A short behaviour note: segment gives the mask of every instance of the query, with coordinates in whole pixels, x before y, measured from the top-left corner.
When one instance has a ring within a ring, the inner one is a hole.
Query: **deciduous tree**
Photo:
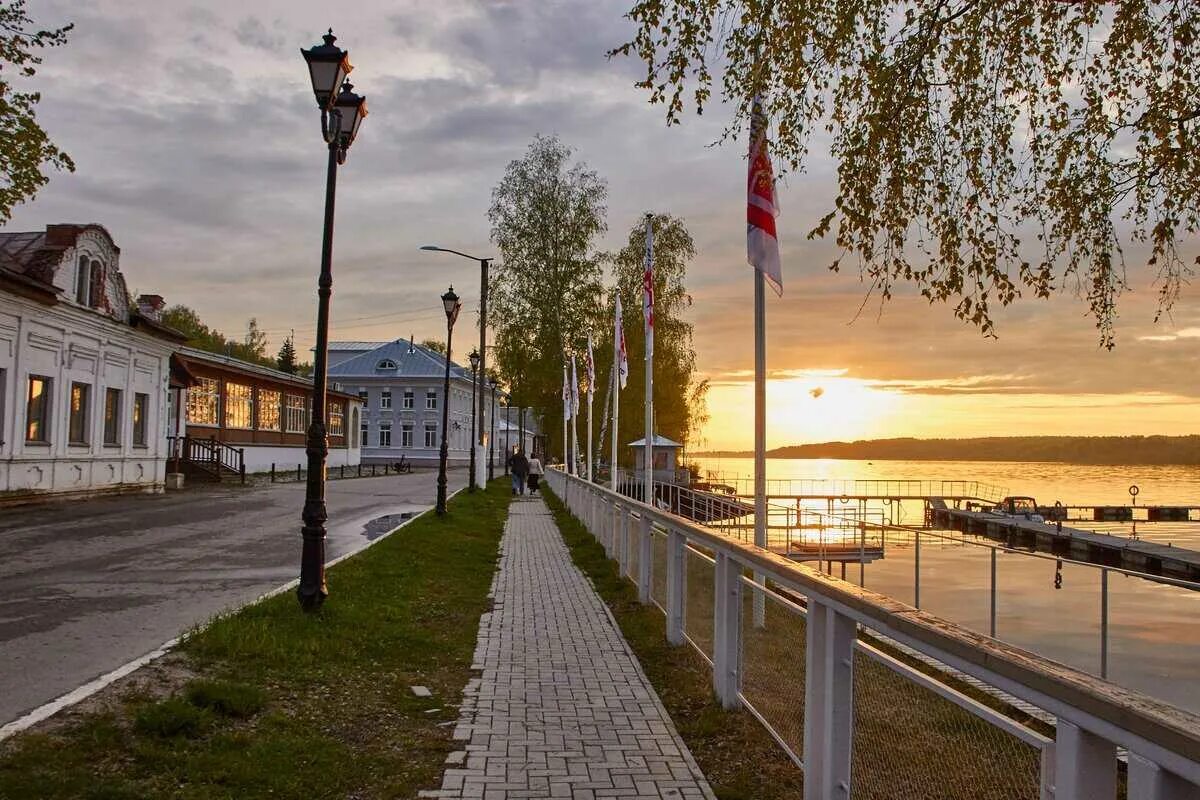
[[[1125,246],[1145,243],[1150,267],[1159,270],[1160,310],[1169,309],[1193,267],[1177,247],[1200,228],[1200,8],[1198,0],[984,2],[977,0],[636,0],[628,16],[636,25],[635,37],[612,52],[638,57],[648,68],[640,84],[677,124],[690,103],[698,112],[711,104],[715,84],[737,112],[725,135],[736,137],[746,126],[751,97],[762,96],[777,125],[773,151],[792,170],[804,167],[813,135],[828,135],[839,181],[832,207],[808,235],[834,237],[841,252],[832,269],[849,257],[884,300],[901,284],[912,284],[931,301],[949,301],[956,315],[992,335],[994,304],[1008,305],[1024,293],[1042,297],[1072,281],[1087,299],[1103,345],[1112,347],[1117,298],[1125,284]]]

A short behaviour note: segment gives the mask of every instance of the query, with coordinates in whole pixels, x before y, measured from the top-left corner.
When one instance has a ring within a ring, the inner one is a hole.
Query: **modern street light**
[[[479,346],[480,360],[479,375],[486,374],[486,341],[487,319],[488,279],[489,267],[492,257],[480,258],[455,250],[434,245],[424,245],[421,250],[454,254],[478,262],[480,266],[481,276],[480,303],[480,320],[479,324],[480,336]],[[476,446],[482,449],[485,445],[484,434],[482,424],[485,414],[483,407],[484,399],[482,389],[478,393],[478,411],[480,422],[480,427],[477,439],[473,437],[472,453],[474,458],[474,451]],[[475,470],[473,465],[471,479],[473,487],[476,480]]]
[[[481,356],[479,350],[474,350],[468,355],[472,371],[472,400],[471,423],[471,437],[472,445],[470,457],[470,466],[469,491],[473,492],[477,489],[476,474],[476,449],[474,445],[476,441],[476,397],[477,379]],[[482,417],[479,421],[480,430],[482,431]],[[482,443],[482,438],[478,441]]]
[[[442,408],[442,433],[439,460],[439,472],[437,486],[436,513],[443,516],[446,512],[447,491],[448,429],[448,412],[449,406],[452,330],[461,308],[461,300],[451,286],[447,292],[441,296],[447,320],[447,343],[445,361],[445,372]]]
[[[314,360],[312,410],[306,437],[308,472],[305,501],[302,513],[302,563],[297,595],[301,607],[308,612],[318,609],[328,595],[324,571],[324,548],[328,515],[325,500],[325,472],[328,449],[326,425],[328,334],[332,280],[331,263],[337,167],[343,163],[367,113],[366,98],[354,93],[346,77],[352,69],[347,52],[335,46],[336,39],[331,30],[323,38],[324,44],[301,51],[308,67],[316,101],[321,113],[321,130],[329,151],[327,171],[322,252],[318,289],[317,327]]]

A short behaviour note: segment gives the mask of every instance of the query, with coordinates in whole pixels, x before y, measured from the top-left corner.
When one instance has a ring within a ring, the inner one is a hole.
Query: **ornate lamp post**
[[[469,491],[473,492],[477,489],[476,476],[476,448],[474,444],[476,440],[476,424],[477,420],[476,409],[476,393],[478,373],[481,357],[479,350],[472,350],[469,356],[472,372],[472,400],[471,423],[471,437],[472,445],[470,457],[470,468]],[[482,434],[482,418],[479,422],[480,431]],[[482,437],[478,440],[482,445]],[[482,396],[482,392],[478,393]]]
[[[486,374],[486,352],[487,306],[489,281],[488,276],[491,257],[481,258],[451,249],[433,245],[426,245],[419,248],[426,251],[441,252],[457,255],[479,263],[481,275],[480,306],[480,319],[479,323],[480,339],[479,343],[480,363],[478,375]],[[482,421],[485,416],[483,407],[484,399],[482,389],[478,392],[478,411],[480,422],[480,427],[477,440],[473,435],[472,455],[473,460],[476,446],[482,449],[485,445]],[[472,461],[471,487],[475,487],[476,479],[474,461]]]
[[[313,378],[312,413],[306,436],[308,471],[305,502],[302,513],[302,563],[297,595],[302,608],[308,612],[318,609],[328,594],[324,572],[325,523],[328,517],[325,499],[325,472],[327,452],[326,404],[328,332],[332,281],[331,268],[332,242],[337,169],[344,161],[367,111],[365,98],[354,93],[346,77],[352,68],[347,53],[334,45],[336,39],[331,30],[323,37],[324,43],[301,52],[308,66],[315,98],[321,113],[321,130],[329,151],[327,172],[322,253],[318,289],[318,306]]]
[[[447,292],[441,296],[447,320],[447,346],[445,360],[445,372],[442,408],[442,432],[439,459],[439,472],[437,486],[436,513],[443,516],[446,512],[447,491],[448,429],[448,420],[452,334],[452,330],[461,308],[461,300],[451,286]]]

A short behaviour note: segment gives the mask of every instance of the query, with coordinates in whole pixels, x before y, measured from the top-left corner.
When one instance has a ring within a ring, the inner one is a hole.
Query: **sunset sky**
[[[351,53],[356,90],[367,95],[370,114],[338,180],[333,338],[379,340],[443,335],[439,295],[451,281],[471,308],[478,300],[478,272],[469,262],[418,251],[427,242],[492,256],[486,212],[492,187],[536,133],[556,133],[610,183],[607,248],[615,248],[646,209],[681,215],[695,236],[700,253],[688,275],[699,367],[712,382],[711,421],[699,446],[740,449],[751,445],[752,281],[745,257],[743,145],[710,146],[731,114],[718,105],[670,130],[633,84],[640,67],[629,60],[606,61],[604,51],[628,38],[627,1],[407,3],[373,0],[338,5],[295,1],[177,3],[146,0],[30,0],[29,11],[41,26],[75,22],[69,46],[48,53],[37,84],[44,94],[39,117],[79,166],[75,175],[56,175],[35,202],[19,207],[7,230],[38,229],[51,222],[101,222],[119,244],[129,288],[190,305],[210,324],[237,335],[253,315],[269,333],[273,350],[293,328],[302,351],[312,344],[325,158],[318,119],[299,48],[314,45],[329,24]],[[1187,286],[1171,317],[1155,324],[1155,276],[1141,265],[1142,251],[1129,248],[1129,290],[1121,299],[1116,351],[1106,353],[1071,284],[1047,301],[1030,300],[999,315],[995,341],[952,319],[950,309],[903,294],[883,307],[865,295],[856,271],[830,274],[831,244],[805,240],[805,233],[832,203],[832,164],[816,140],[808,173],[788,177],[780,189],[785,295],[768,301],[770,445],[883,436],[1200,433],[1200,286]],[[1194,240],[1182,248],[1189,261],[1200,251]]]

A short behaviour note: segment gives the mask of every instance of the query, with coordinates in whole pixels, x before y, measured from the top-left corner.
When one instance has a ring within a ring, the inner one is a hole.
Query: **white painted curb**
[[[164,656],[179,644],[183,637],[174,637],[150,652],[130,661],[107,673],[59,697],[40,706],[0,728],[0,742],[80,702],[140,668]],[[371,541],[362,548],[345,554],[326,563],[327,569],[354,555],[358,555],[412,522],[435,509],[431,507],[402,522],[393,529]],[[275,588],[244,604],[215,615],[222,616],[233,613],[296,587],[299,582],[297,578]],[[449,495],[448,500],[464,490],[460,488]],[[197,629],[202,630],[210,624],[211,620]]]

